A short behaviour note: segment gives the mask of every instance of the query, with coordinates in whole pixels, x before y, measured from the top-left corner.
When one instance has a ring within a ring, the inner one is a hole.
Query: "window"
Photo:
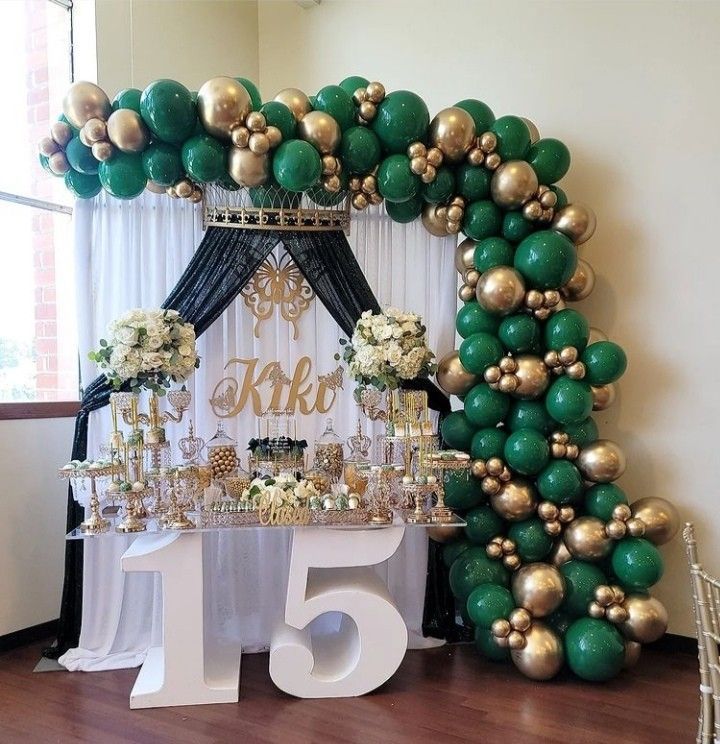
[[[49,133],[49,127],[62,109],[62,98],[72,80],[72,0],[1,0],[0,23],[5,32],[0,47],[0,83],[4,98],[0,129],[0,349],[0,418],[70,414],[79,397],[78,354],[75,318],[71,232],[71,199],[61,180],[44,171],[38,162],[37,141]]]

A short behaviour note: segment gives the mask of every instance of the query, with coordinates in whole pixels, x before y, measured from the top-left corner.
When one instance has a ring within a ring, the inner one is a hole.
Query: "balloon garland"
[[[464,405],[442,422],[444,442],[473,456],[471,477],[449,476],[445,503],[466,516],[467,526],[442,547],[451,588],[481,654],[496,662],[510,658],[523,674],[539,681],[555,676],[565,663],[583,680],[606,681],[637,660],[641,643],[653,642],[667,630],[667,612],[647,591],[662,576],[663,564],[657,548],[676,534],[680,519],[674,507],[662,498],[648,497],[631,504],[615,482],[625,470],[625,457],[617,443],[600,438],[590,412],[609,408],[627,363],[624,351],[565,304],[587,298],[596,281],[592,268],[576,251],[596,230],[592,210],[570,202],[557,183],[570,168],[570,153],[562,141],[541,137],[532,122],[517,116],[498,117],[481,100],[465,99],[431,117],[423,100],[410,90],[387,92],[382,84],[355,76],[321,89],[313,98],[291,87],[264,103],[251,80],[219,76],[206,82],[195,95],[175,80],[156,80],[144,90],[125,89],[111,100],[96,84],[74,83],[63,101],[63,113],[39,145],[41,164],[79,198],[91,198],[103,189],[116,198],[131,199],[147,190],[200,202],[206,183],[233,190],[246,186],[256,206],[298,206],[301,192],[321,207],[339,204],[347,195],[354,210],[383,202],[392,220],[405,223],[419,218],[432,235],[465,234],[454,259],[462,281],[456,327],[463,343],[438,363],[437,384]]]

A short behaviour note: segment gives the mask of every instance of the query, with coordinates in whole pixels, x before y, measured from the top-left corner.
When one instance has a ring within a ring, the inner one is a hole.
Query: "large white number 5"
[[[297,697],[310,698],[359,696],[377,688],[392,676],[402,661],[407,648],[407,628],[385,585],[371,566],[386,560],[395,553],[403,537],[404,526],[374,530],[341,530],[306,528],[294,530],[284,622],[273,633],[270,654],[270,676],[280,689]],[[329,611],[344,613],[339,632],[313,639],[308,626],[312,620]]]

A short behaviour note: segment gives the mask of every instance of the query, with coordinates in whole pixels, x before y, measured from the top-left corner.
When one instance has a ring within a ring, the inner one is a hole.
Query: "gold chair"
[[[697,744],[713,744],[720,741],[720,659],[718,649],[720,645],[720,581],[704,571],[699,562],[693,523],[686,523],[683,532],[690,572],[693,597],[693,604],[697,633],[700,680],[700,710],[696,740]]]

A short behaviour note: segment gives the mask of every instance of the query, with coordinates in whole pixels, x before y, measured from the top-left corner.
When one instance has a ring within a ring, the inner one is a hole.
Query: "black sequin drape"
[[[201,335],[224,311],[251,279],[263,261],[278,243],[283,243],[321,301],[344,332],[349,336],[363,310],[381,311],[345,236],[342,232],[288,232],[247,230],[210,227],[182,276],[161,307],[177,310],[186,321],[194,324],[197,337]],[[83,572],[83,541],[67,541],[65,553],[65,572],[57,644],[46,651],[46,655],[57,657],[78,643],[81,623]],[[448,603],[446,573],[439,551],[431,547],[425,608],[424,627],[428,634],[444,637],[452,634],[448,618],[453,614]],[[112,388],[101,375],[86,388],[77,417],[71,459],[87,459],[88,414],[107,405]],[[449,401],[429,379],[409,382],[405,387],[427,390],[430,406],[443,416],[450,411]],[[84,510],[74,499],[69,488],[66,525],[67,532],[73,529],[84,519]]]

